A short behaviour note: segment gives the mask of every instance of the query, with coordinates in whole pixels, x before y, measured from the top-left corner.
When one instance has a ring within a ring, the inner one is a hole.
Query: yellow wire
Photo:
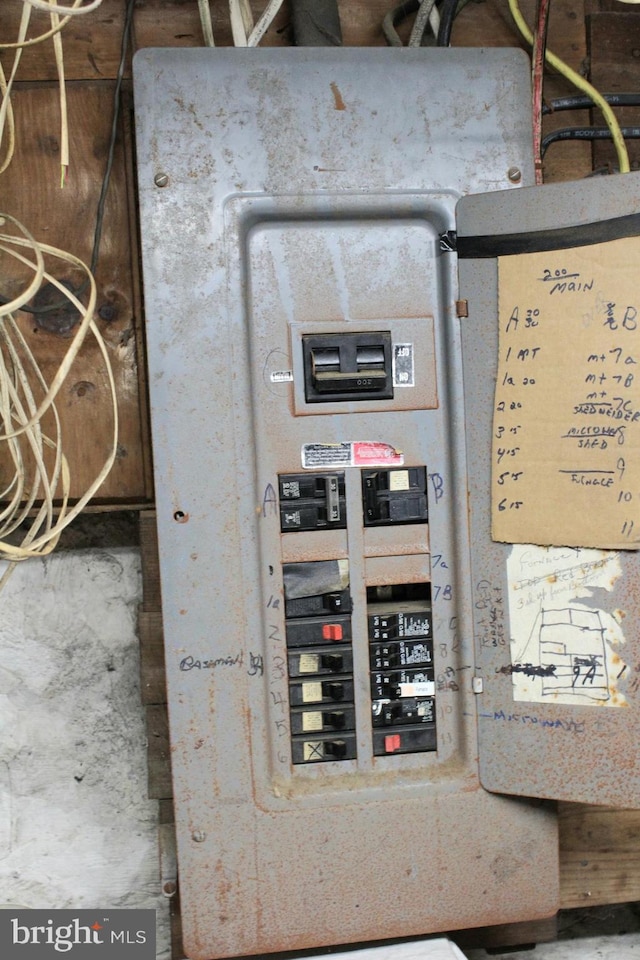
[[[576,71],[547,49],[545,57],[548,63],[575,86],[589,97],[602,112],[611,133],[618,159],[619,169],[622,174],[631,171],[627,149],[617,120],[610,106],[598,91]],[[533,36],[521,13],[517,0],[508,0],[510,12],[520,32],[529,45],[533,45]]]

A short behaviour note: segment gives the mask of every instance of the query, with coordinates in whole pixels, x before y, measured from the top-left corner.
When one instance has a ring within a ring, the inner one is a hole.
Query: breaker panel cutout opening
[[[307,402],[328,402],[393,398],[392,344],[390,331],[383,332],[306,335],[302,337],[303,357],[305,384],[305,395]]]
[[[364,526],[383,526],[396,524],[425,523],[428,519],[427,492],[427,469],[423,466],[388,469],[362,470],[362,487],[364,518]]]
[[[369,639],[370,679],[372,702],[373,750],[375,756],[436,750],[435,685],[433,658],[432,613],[430,583],[411,583],[367,587],[367,618]]]
[[[349,587],[349,569],[347,561],[335,560],[284,564],[285,621],[290,712],[292,761],[294,765],[350,759],[356,759],[356,734],[353,663],[351,640],[351,599]]]

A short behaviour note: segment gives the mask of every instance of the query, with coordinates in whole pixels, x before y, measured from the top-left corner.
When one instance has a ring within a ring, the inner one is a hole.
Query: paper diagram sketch
[[[514,658],[513,668],[541,679],[541,698],[554,698],[559,693],[576,698],[586,696],[603,702],[610,698],[606,657],[605,634],[600,611],[574,606],[565,606],[560,608],[542,608],[536,618],[532,635],[523,651]]]
[[[515,700],[601,706],[623,706],[627,702],[617,687],[617,680],[625,670],[620,653],[624,638],[620,624],[609,612],[594,605],[593,596],[596,589],[610,591],[621,572],[619,557],[616,552],[570,548],[542,547],[519,544],[513,546],[508,561],[510,631],[512,662],[509,671],[512,676]]]

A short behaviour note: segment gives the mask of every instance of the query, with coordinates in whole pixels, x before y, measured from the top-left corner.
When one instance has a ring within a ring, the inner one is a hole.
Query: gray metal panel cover
[[[454,203],[463,192],[507,186],[507,169],[520,166],[525,182],[532,177],[527,59],[518,51],[284,50],[143,50],[135,58],[135,87],[148,349],[182,921],[188,956],[206,958],[378,939],[549,915],[558,907],[558,861],[555,818],[546,808],[489,794],[479,786],[472,662],[464,438],[455,257],[441,250],[439,236],[454,229]],[[354,606],[354,690],[358,760],[291,766],[287,722],[282,562],[348,557]],[[460,675],[441,695],[437,753],[372,756],[365,586],[427,581],[430,575],[429,539],[441,562],[433,574],[439,669]],[[345,470],[348,530],[281,535],[275,494],[278,473],[299,472],[302,441],[338,442],[387,438],[403,449],[407,463],[426,464],[434,480],[429,527],[363,531],[360,470]],[[301,332],[387,329],[416,341],[416,392],[397,390],[393,400],[306,405],[300,379]]]
[[[604,705],[594,706],[514,701],[512,684],[509,603],[515,582],[506,575],[511,546],[490,540],[490,510],[491,439],[498,351],[498,261],[491,259],[465,259],[460,262],[460,289],[469,302],[469,315],[462,327],[465,407],[475,429],[466,433],[471,494],[471,531],[475,629],[478,665],[484,680],[484,691],[479,699],[480,767],[482,782],[490,791],[634,807],[640,803],[640,770],[638,748],[640,737],[640,639],[639,612],[640,554],[636,551],[619,552],[622,573],[611,590],[598,590],[576,602],[581,609],[601,609],[622,624],[625,641],[618,661],[619,685],[628,705],[620,708]],[[457,208],[458,236],[465,242],[471,237],[496,238],[510,234],[544,232],[621,218],[640,211],[640,175],[627,174],[461,199]],[[536,580],[537,548],[532,548],[528,572],[534,596],[545,586]],[[580,555],[572,550],[566,565],[581,565]],[[575,238],[575,246],[585,242],[584,236]]]

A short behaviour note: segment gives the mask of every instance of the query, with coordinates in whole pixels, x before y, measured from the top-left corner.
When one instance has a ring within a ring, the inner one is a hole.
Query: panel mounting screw
[[[154,183],[157,187],[162,188],[167,186],[169,182],[169,178],[168,174],[160,172],[156,174],[154,178]]]
[[[199,843],[204,841],[206,839],[206,835],[205,831],[201,830],[195,830],[192,834],[192,840]]]
[[[513,166],[508,169],[507,174],[509,180],[513,183],[519,183],[521,179],[522,175],[520,168]]]

